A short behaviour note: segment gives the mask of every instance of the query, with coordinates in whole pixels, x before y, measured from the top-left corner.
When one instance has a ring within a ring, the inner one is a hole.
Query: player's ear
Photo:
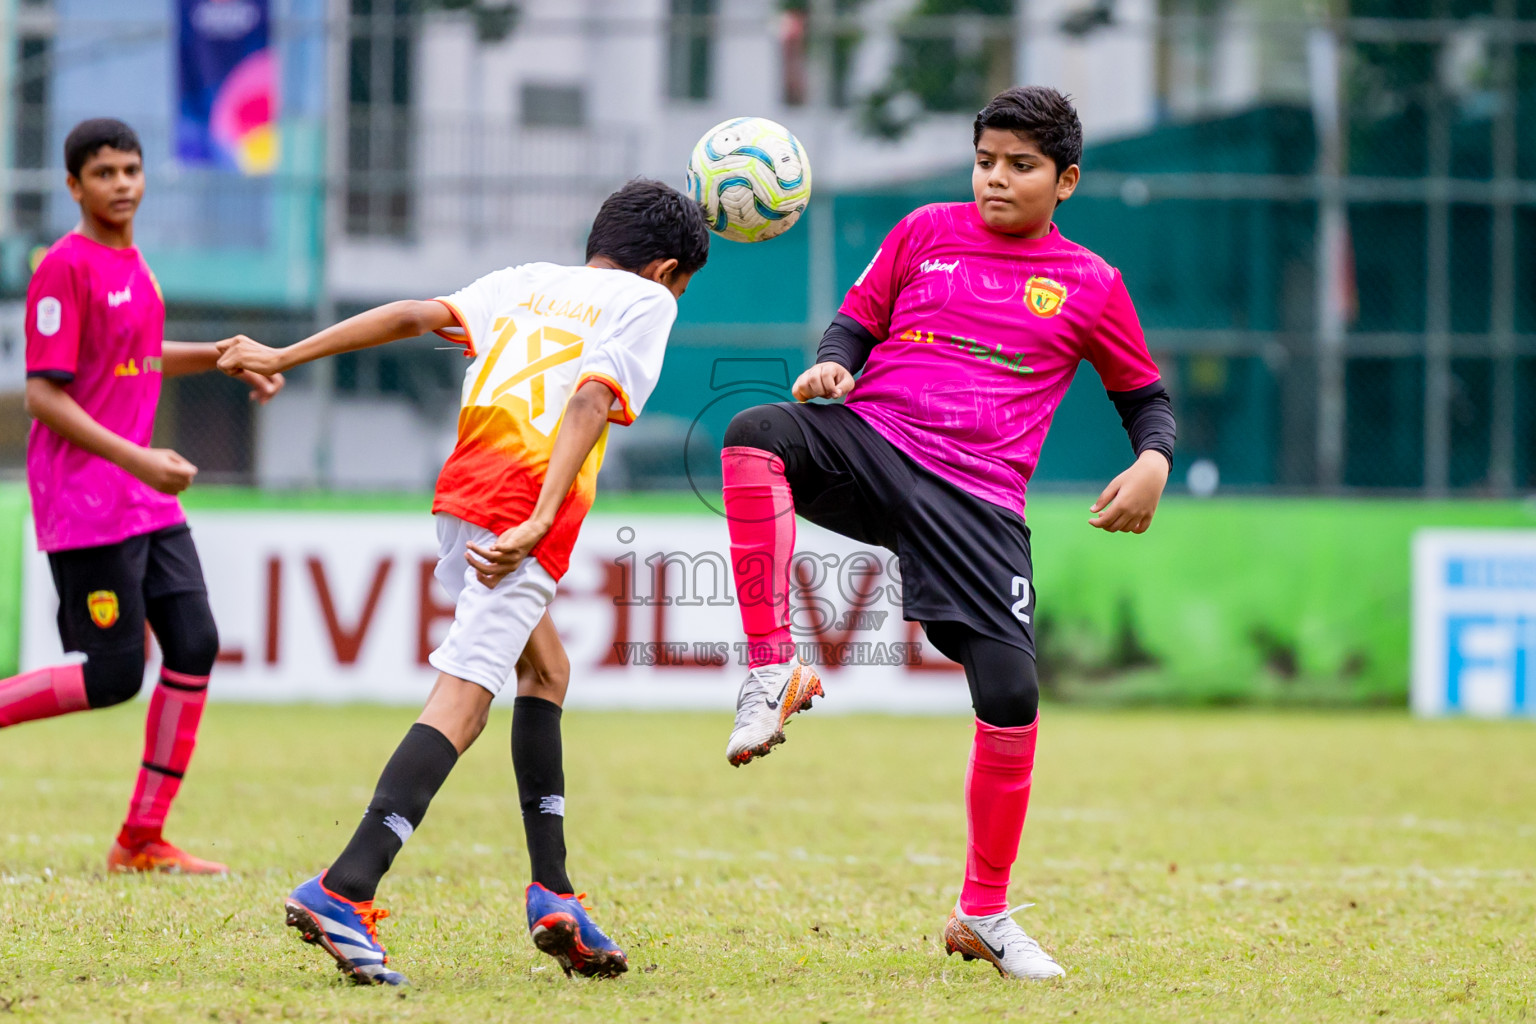
[[[69,192],[73,200],[78,203],[82,201],[84,197],[82,185],[78,178],[72,174],[68,174],[66,178],[66,184]]]
[[[675,258],[654,260],[641,270],[641,276],[660,284],[670,289],[675,282],[680,262]]]
[[[1059,175],[1056,184],[1056,199],[1058,203],[1066,201],[1073,193],[1080,178],[1080,169],[1078,164],[1072,164]]]

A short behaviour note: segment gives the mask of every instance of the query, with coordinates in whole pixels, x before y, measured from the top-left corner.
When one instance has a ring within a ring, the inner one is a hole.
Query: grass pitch
[[[565,727],[572,872],[602,924],[628,949],[633,971],[619,982],[569,981],[527,941],[520,896],[527,869],[507,748],[509,716],[501,712],[456,771],[380,891],[385,943],[414,986],[403,992],[343,985],[328,959],[283,927],[282,895],[340,850],[369,796],[376,773],[414,716],[402,709],[214,707],[168,834],[197,853],[230,861],[230,879],[106,877],[101,862],[128,796],[139,751],[141,704],[4,731],[0,747],[0,1011],[20,1021],[479,1021],[1232,1020],[1491,1020],[1535,1017],[1536,739],[1528,723],[1416,722],[1397,714],[1082,713],[1047,707],[1014,899],[1036,903],[1021,921],[1069,970],[1060,984],[1007,984],[988,966],[944,957],[939,935],[962,871],[964,828],[960,791],[970,729],[967,720],[801,716],[790,727],[790,742],[761,763],[733,771],[722,758],[729,719],[710,715],[569,712]]]

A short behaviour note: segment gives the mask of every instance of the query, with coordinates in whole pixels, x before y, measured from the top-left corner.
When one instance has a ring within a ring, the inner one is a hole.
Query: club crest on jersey
[[[1031,312],[1040,317],[1050,317],[1059,313],[1068,296],[1068,291],[1063,285],[1049,278],[1039,275],[1033,275],[1025,283],[1025,303]]]
[[[97,590],[89,593],[87,597],[88,610],[92,620],[99,628],[106,629],[117,623],[119,616],[119,601],[115,592],[108,590]]]

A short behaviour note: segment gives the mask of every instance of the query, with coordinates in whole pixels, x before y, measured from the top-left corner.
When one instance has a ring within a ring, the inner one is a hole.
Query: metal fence
[[[1146,61],[1144,115],[1090,137],[1082,188],[1059,216],[1065,229],[1122,268],[1174,393],[1182,431],[1178,480],[1196,459],[1216,465],[1226,487],[1295,491],[1389,490],[1427,494],[1508,494],[1536,488],[1536,104],[1536,7],[1522,0],[1336,4],[1332,18],[1295,18],[1283,4],[1161,1],[1145,18],[1107,1],[1040,18],[1041,4],[919,1],[893,14],[891,4],[763,2],[751,17],[692,0],[663,6],[667,87],[679,103],[701,102],[728,41],[767,33],[782,50],[777,97],[788,120],[828,115],[841,130],[819,133],[819,165],[842,166],[838,151],[864,152],[871,137],[910,138],[929,120],[962,122],[1000,81],[1049,79],[1072,86],[1071,62]],[[617,133],[492,123],[476,116],[424,118],[412,104],[332,108],[348,127],[330,135],[345,152],[319,175],[276,184],[328,197],[327,242],[398,244],[429,230],[470,243],[484,233],[567,233],[608,186],[638,169],[645,123]],[[48,82],[59,56],[47,50],[46,4],[29,4],[35,25],[15,38],[8,215],[12,236],[58,231],[63,211]],[[965,196],[963,144],[953,174],[920,182],[838,180],[835,216],[798,227],[810,263],[829,279],[806,289],[838,295],[906,203]],[[161,431],[226,479],[259,480],[256,421],[226,381],[189,379],[171,389]],[[179,242],[240,229],[272,186],[187,174],[157,187],[155,232]],[[386,367],[365,357],[326,375],[338,395],[406,402],[438,430],[452,415],[425,342]],[[1063,409],[1041,468],[1041,482],[1094,480],[1124,457],[1101,401],[1086,393]],[[280,343],[346,308],[333,297],[310,309],[226,311],[208,303],[178,304],[171,317],[195,336],[224,335],[254,322]],[[652,15],[600,19],[530,2],[512,33],[552,44],[655,28]],[[729,347],[687,340],[688,306],[668,374],[678,381]],[[414,40],[426,14],[390,7],[390,31]],[[729,344],[783,335],[743,321]],[[353,5],[337,31],[378,31]],[[1091,82],[1074,84],[1091,126],[1097,104]],[[325,31],[326,24],[294,23],[278,31]],[[0,464],[18,465],[0,437]],[[400,376],[435,383],[403,388]],[[232,425],[211,428],[221,409]],[[811,296],[812,320],[826,310]]]

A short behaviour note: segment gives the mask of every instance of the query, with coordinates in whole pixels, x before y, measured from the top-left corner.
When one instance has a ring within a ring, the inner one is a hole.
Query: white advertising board
[[[430,514],[204,511],[190,517],[222,643],[211,695],[221,700],[421,703],[436,675],[425,660],[451,622],[452,609],[432,575],[438,550]],[[571,706],[730,709],[745,671],[744,641],[729,572],[727,524],[717,516],[589,516],[551,612],[572,660]],[[963,673],[924,642],[920,628],[902,620],[895,557],[801,523],[797,545],[792,630],[824,677],[827,711],[964,712],[970,705]],[[57,601],[45,557],[32,550],[25,561],[21,661],[24,670],[58,662],[63,657],[55,625]]]
[[[1536,566],[1536,530],[1423,530],[1415,535],[1413,546],[1413,709],[1422,716],[1461,715],[1496,717],[1536,715]]]

